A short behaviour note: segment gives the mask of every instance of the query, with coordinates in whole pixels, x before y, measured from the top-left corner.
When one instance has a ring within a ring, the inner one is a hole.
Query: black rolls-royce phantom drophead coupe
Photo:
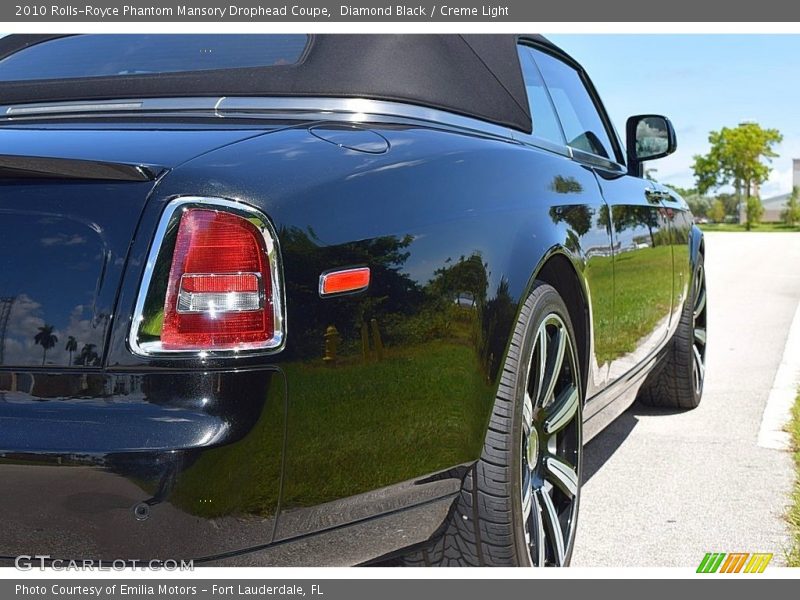
[[[643,163],[675,151],[675,130],[665,116],[641,115],[628,118],[623,145],[581,65],[539,35],[15,35],[0,39],[0,555],[7,564],[20,555],[42,555],[54,560],[184,560],[217,565],[568,565],[574,545],[585,443],[637,399],[648,404],[686,409],[698,406],[703,387],[707,319],[702,236],[682,198],[643,175]]]

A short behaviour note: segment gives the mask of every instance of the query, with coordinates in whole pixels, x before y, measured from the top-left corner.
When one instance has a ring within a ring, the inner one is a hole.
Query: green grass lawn
[[[290,382],[290,416],[284,496],[284,507],[311,505],[350,496],[452,466],[476,458],[482,444],[485,421],[493,399],[492,388],[480,374],[474,350],[465,345],[439,340],[394,350],[388,349],[386,358],[380,362],[364,363],[360,361],[335,367],[310,364],[293,364],[286,369]]]
[[[792,504],[788,517],[794,540],[793,546],[787,560],[788,566],[796,567],[800,567],[800,394],[799,392],[793,411],[793,417],[790,426],[790,431],[793,441],[795,463],[798,476],[793,491]]]
[[[282,506],[286,508],[309,506],[344,498],[474,460],[480,453],[494,391],[481,367],[472,338],[473,322],[454,320],[446,338],[386,347],[384,359],[364,361],[357,347],[343,346],[337,362],[325,365],[321,359],[281,364],[289,381],[288,424],[283,421],[283,385],[271,385],[262,415],[241,441],[206,452],[181,475],[171,501],[192,513],[212,517],[232,514],[267,516],[274,514],[278,499],[284,424],[288,430]],[[633,351],[639,341],[670,311],[672,247],[661,246],[635,250],[617,257],[616,282],[620,292],[614,302],[614,263],[612,257],[594,257],[589,264],[590,278],[596,290],[596,335],[598,356],[601,364]],[[610,317],[616,303],[616,324]]]
[[[473,348],[456,340],[437,340],[400,348],[386,348],[385,360],[364,362],[359,356],[345,356],[331,366],[315,361],[283,364],[290,390],[287,453],[282,506],[286,508],[314,505],[358,494],[475,459],[480,452],[486,420],[493,401],[493,389],[481,374]],[[173,496],[173,502],[192,513],[212,517],[230,514],[272,516],[277,503],[282,437],[282,386],[272,386],[261,418],[242,441],[207,452],[183,473]]]
[[[595,340],[598,361],[601,365],[634,351],[642,338],[652,331],[657,322],[668,314],[670,309],[672,281],[672,248],[667,245],[620,254],[616,258],[616,270],[613,257],[593,257],[589,265],[589,279],[594,288]],[[615,297],[615,288],[620,291]]]
[[[699,224],[700,229],[704,231],[715,232],[742,232],[746,231],[745,225],[741,224],[715,223]],[[783,223],[761,223],[751,229],[754,232],[800,232],[800,226],[790,226]]]

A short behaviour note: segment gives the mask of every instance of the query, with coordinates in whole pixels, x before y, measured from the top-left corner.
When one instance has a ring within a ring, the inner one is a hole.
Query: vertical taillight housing
[[[173,354],[198,355],[251,353],[279,349],[284,341],[280,260],[276,237],[267,217],[252,207],[228,200],[204,198],[181,198],[170,203],[160,223],[148,260],[140,292],[130,338],[131,350],[140,355]]]

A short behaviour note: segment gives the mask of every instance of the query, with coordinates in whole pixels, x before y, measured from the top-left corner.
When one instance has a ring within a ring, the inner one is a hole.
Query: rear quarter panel
[[[238,360],[238,367],[276,366],[284,372],[288,383],[287,434],[281,510],[275,540],[284,539],[397,509],[456,491],[463,471],[443,471],[479,458],[504,354],[519,304],[544,258],[553,251],[564,252],[581,276],[592,252],[611,257],[604,229],[595,223],[600,191],[591,172],[560,155],[514,143],[417,127],[374,127],[388,141],[389,150],[379,155],[350,150],[317,138],[305,128],[290,129],[223,148],[181,166],[160,183],[144,215],[139,231],[152,232],[167,201],[179,195],[205,195],[239,200],[260,208],[273,222],[279,237],[286,285],[287,346],[279,355]],[[253,477],[253,485],[240,488],[240,511],[258,510],[261,471],[259,455],[249,451],[263,424],[256,423],[244,441],[218,448],[225,460],[208,461],[201,479],[224,480],[231,465]],[[363,265],[371,267],[372,281],[368,292],[336,298],[319,298],[319,276],[324,270]],[[151,361],[133,356],[126,347],[127,322],[120,318],[111,339],[109,369],[215,368],[215,362]],[[118,314],[131,315],[150,236],[136,238],[118,305]],[[600,303],[610,291],[597,290]]]

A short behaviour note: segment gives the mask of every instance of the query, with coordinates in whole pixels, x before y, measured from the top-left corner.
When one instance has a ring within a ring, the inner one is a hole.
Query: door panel
[[[550,189],[558,194],[557,202],[549,210],[549,215],[555,225],[564,231],[557,236],[566,240],[566,246],[573,255],[582,259],[582,272],[587,286],[592,322],[590,345],[594,351],[590,352],[585,396],[589,400],[605,387],[609,363],[603,358],[609,355],[607,347],[613,325],[613,297],[614,281],[611,231],[608,222],[609,207],[604,202],[589,167],[566,161],[561,173],[554,177]]]
[[[610,363],[608,383],[612,383],[639,363],[662,343],[667,335],[672,307],[673,281],[673,257],[667,212],[662,203],[661,195],[651,182],[638,178],[595,169],[605,199],[609,206],[614,252],[614,317],[611,339],[606,341],[606,356],[602,357]]]
[[[586,74],[577,66],[539,49],[531,49],[531,53],[544,81],[574,159],[595,172],[605,204],[597,213],[597,227],[608,232],[612,240],[612,256],[595,258],[594,264],[587,264],[587,275],[598,281],[608,280],[610,287],[607,296],[611,298],[610,322],[603,318],[602,311],[594,310],[596,371],[606,374],[606,385],[613,383],[660,346],[667,334],[672,306],[673,285],[672,276],[673,267],[669,225],[666,220],[660,192],[648,181],[627,175],[618,141],[607,115]],[[604,264],[611,272],[604,278],[601,271]]]
[[[586,395],[589,400],[605,387],[609,363],[601,358],[608,355],[607,346],[613,324],[613,261],[608,206],[603,200],[590,166],[576,160],[565,163],[547,187],[558,195],[558,201],[549,210],[550,217],[557,226],[564,228],[563,235],[571,252],[582,259],[582,270],[587,287],[592,321]],[[568,131],[574,144],[587,139],[586,131],[600,131],[600,136],[608,140],[607,135],[602,133],[604,126],[576,70],[530,46],[520,45],[518,49],[533,122],[532,135],[538,145],[543,139],[563,147],[567,143],[564,133]],[[599,150],[606,158],[614,152],[609,141],[609,150]],[[570,119],[565,125],[565,114]],[[569,153],[574,156],[574,146]],[[570,95],[576,96],[572,102]]]

